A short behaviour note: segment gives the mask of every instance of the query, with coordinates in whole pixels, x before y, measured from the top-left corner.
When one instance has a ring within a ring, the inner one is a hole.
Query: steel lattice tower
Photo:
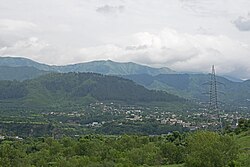
[[[218,118],[219,124],[221,130],[222,132],[222,123],[220,115],[220,112],[218,106],[218,94],[217,87],[218,81],[217,83],[215,69],[214,65],[212,65],[212,71],[210,75],[210,80],[209,85],[210,83],[209,92],[209,108],[210,112],[215,113],[216,113]]]
[[[215,68],[213,64],[212,66],[212,73],[210,75],[210,81],[209,96],[209,107],[210,111],[214,111],[218,110],[218,102],[217,83],[216,79]]]

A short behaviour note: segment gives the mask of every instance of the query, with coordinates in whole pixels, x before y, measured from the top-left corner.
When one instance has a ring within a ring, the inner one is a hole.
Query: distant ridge
[[[45,64],[39,63],[30,59],[21,57],[0,57],[0,66],[15,67],[32,67],[36,68],[40,70],[49,71],[51,71],[51,66]]]
[[[154,68],[130,62],[124,63],[115,62],[110,60],[96,61],[74,64],[70,65],[58,66],[52,66],[40,63],[37,62],[26,58],[16,57],[0,57],[0,66],[17,67],[21,67],[25,66],[37,68],[37,69],[45,71],[49,71],[65,73],[72,72],[90,72],[103,74],[108,75],[123,75],[144,74],[153,75],[164,74],[168,74],[175,73],[174,71],[168,68]]]
[[[23,80],[32,79],[45,74],[49,73],[51,72],[47,71],[40,70],[34,67],[25,66],[15,67],[4,66],[0,66],[0,80],[18,80],[22,81]]]
[[[153,68],[130,62],[126,63],[122,63],[114,62],[109,60],[105,61],[97,61],[61,66],[52,66],[36,62],[29,59],[16,57],[0,57],[0,80],[23,80],[32,79],[48,73],[55,73],[84,72],[97,73],[107,75],[119,76],[134,81],[134,82],[152,90],[162,90],[178,96],[199,101],[206,102],[209,98],[203,93],[208,91],[208,87],[204,86],[203,84],[209,81],[209,74],[191,74],[177,73],[167,68]],[[219,100],[226,104],[228,104],[231,109],[237,106],[243,108],[250,108],[250,80],[243,81],[226,77],[217,76],[219,82],[223,83],[224,86],[220,86],[218,89],[224,93],[219,96]]]

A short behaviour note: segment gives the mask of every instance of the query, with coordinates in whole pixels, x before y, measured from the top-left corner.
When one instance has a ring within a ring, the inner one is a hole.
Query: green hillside
[[[168,92],[179,96],[204,102],[208,102],[209,83],[210,79],[210,75],[206,74],[161,74],[156,76],[152,76],[144,74],[132,75],[122,76],[125,78],[132,80],[137,83],[146,87],[153,90],[163,90]],[[218,94],[218,98],[221,104],[222,105],[226,105],[232,107],[232,106],[245,107],[250,107],[250,82],[249,80],[242,82],[234,82],[227,79],[223,77],[217,77],[218,85],[217,83]]]
[[[28,80],[22,82],[18,81],[0,81],[0,97],[1,107],[11,106],[22,107],[32,107],[36,108],[43,107],[54,107],[56,108],[66,106],[83,105],[95,101],[118,101],[126,103],[134,103],[141,102],[145,103],[162,102],[173,102],[184,101],[181,98],[164,92],[149,90],[129,80],[113,76],[107,76],[99,74],[87,73],[52,73],[40,77],[36,79]]]
[[[39,70],[36,68],[27,66],[17,67],[0,66],[0,80],[23,80],[35,78],[37,77],[49,73],[46,71]]]
[[[22,80],[35,78],[48,73],[53,72],[65,73],[72,72],[89,72],[98,73],[106,75],[111,75],[120,76],[127,79],[133,80],[134,82],[152,90],[158,90],[165,91],[171,94],[197,101],[207,103],[209,98],[208,96],[210,76],[207,74],[178,74],[167,68],[153,68],[133,63],[119,63],[111,61],[98,61],[62,66],[51,66],[43,64],[24,58],[0,57],[0,80]],[[234,82],[223,77],[217,77],[218,85],[217,85],[219,102],[221,106],[226,106],[227,109],[234,110],[239,107],[243,108],[250,107],[250,81],[238,82]],[[47,96],[41,98],[47,100]],[[42,96],[40,92],[38,96]],[[32,99],[33,95],[29,97]]]

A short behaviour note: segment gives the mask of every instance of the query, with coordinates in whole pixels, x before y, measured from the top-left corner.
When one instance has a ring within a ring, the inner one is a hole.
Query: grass
[[[174,164],[170,165],[164,165],[160,167],[184,167],[184,164]]]
[[[248,167],[250,163],[250,158],[249,160],[250,154],[250,130],[249,130],[245,132],[244,132],[237,136],[236,140],[240,147],[240,150],[239,159],[237,160],[240,165],[238,166]]]
[[[248,132],[245,132],[241,134],[237,137],[237,141],[239,144],[241,148],[250,148],[250,131],[246,131]]]

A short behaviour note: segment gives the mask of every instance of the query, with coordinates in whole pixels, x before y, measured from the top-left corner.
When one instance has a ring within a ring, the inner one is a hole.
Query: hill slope
[[[208,102],[209,83],[210,79],[210,75],[200,74],[161,74],[156,76],[152,76],[144,74],[142,75],[134,75],[122,76],[125,78],[129,79],[150,89],[159,90],[164,90],[170,93],[181,96],[187,98],[194,99],[198,99],[199,101]],[[246,107],[244,106],[250,107],[250,81],[238,82],[233,82],[225,78],[221,77],[217,77],[218,85],[218,92],[219,90],[218,97],[219,101],[228,105],[235,105],[239,107]]]
[[[16,67],[0,66],[0,80],[23,80],[35,78],[37,77],[48,73],[48,71],[46,71],[38,70],[37,68],[26,66]]]
[[[201,74],[177,74],[167,68],[153,68],[132,63],[120,63],[109,61],[97,61],[64,66],[52,66],[41,64],[31,60],[23,58],[0,57],[0,80],[23,80],[37,77],[50,72],[58,72],[62,73],[73,72],[90,72],[99,73],[107,75],[115,75],[132,80],[138,84],[142,85],[149,89],[156,90],[162,90],[182,97],[204,102],[208,102],[208,94],[203,94],[209,92],[209,85],[204,84],[210,80],[209,75]],[[218,85],[218,90],[225,93],[219,93],[219,100],[227,105],[241,107],[250,107],[250,81],[238,82],[234,82],[222,77],[217,77],[217,80],[224,84]]]
[[[10,107],[16,106],[17,107],[32,107],[36,108],[43,107],[56,107],[80,105],[96,101],[119,101],[125,103],[132,103],[143,102],[147,103],[156,102],[183,102],[184,100],[176,96],[168,94],[164,92],[155,91],[149,90],[129,80],[112,76],[105,76],[100,74],[86,73],[52,73],[40,77],[36,79],[28,80],[22,82],[18,81],[0,81],[0,99],[1,107],[9,106]]]

